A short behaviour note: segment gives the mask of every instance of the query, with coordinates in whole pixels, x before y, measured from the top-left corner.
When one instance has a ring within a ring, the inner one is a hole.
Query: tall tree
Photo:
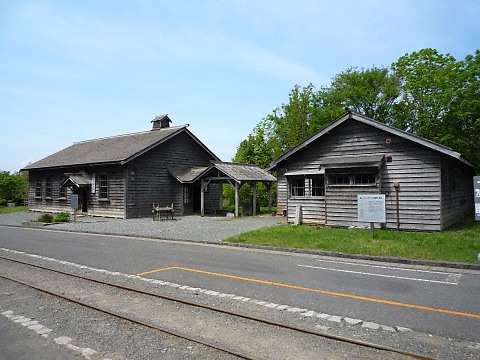
[[[267,115],[263,122],[262,126],[266,129],[265,133],[268,134],[272,144],[276,145],[275,153],[279,154],[288,150],[304,140],[312,134],[310,124],[315,102],[314,86],[310,84],[302,88],[297,84],[289,95],[289,102],[274,110],[272,114]]]
[[[439,53],[434,49],[425,49],[400,57],[398,61],[391,65],[401,82],[401,96],[400,101],[396,108],[396,118],[393,125],[414,134],[440,143],[450,147],[459,152],[467,159],[473,162],[479,163],[478,146],[478,140],[480,136],[479,112],[480,92],[480,55],[478,49],[474,56],[468,55],[464,61],[458,61],[449,54],[444,55]]]
[[[334,77],[330,86],[322,88],[317,94],[316,115],[314,118],[319,123],[315,125],[315,131],[332,121],[343,113],[345,108],[349,108],[355,111],[382,122],[391,123],[393,119],[393,106],[396,102],[398,98],[400,89],[400,82],[396,75],[392,73],[388,68],[380,67],[373,67],[370,69],[352,67],[344,71]]]
[[[12,173],[11,175],[9,171],[0,171],[0,206],[5,206],[7,202],[14,202],[18,204],[20,203],[22,199],[28,197],[28,173]]]
[[[449,111],[452,103],[458,95],[458,91],[461,86],[459,75],[460,66],[454,57],[449,54],[440,54],[434,49],[427,48],[401,57],[391,66],[401,82],[401,100],[396,115],[395,126],[419,136],[426,137],[431,136],[435,129]]]

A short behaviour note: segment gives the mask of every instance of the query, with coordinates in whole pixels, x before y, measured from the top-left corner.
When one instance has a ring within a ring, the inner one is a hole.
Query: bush
[[[8,203],[6,199],[0,199],[0,207],[4,207],[7,206],[7,202]]]
[[[70,219],[70,214],[65,212],[61,212],[63,213],[56,214],[56,215],[53,220],[55,222],[68,222]]]
[[[38,221],[41,222],[48,223],[52,223],[53,221],[53,215],[46,213],[48,214],[44,214],[39,217]]]

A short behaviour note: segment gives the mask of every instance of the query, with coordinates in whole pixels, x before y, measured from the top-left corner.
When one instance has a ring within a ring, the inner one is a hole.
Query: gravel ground
[[[205,241],[219,241],[246,232],[265,227],[277,225],[285,222],[285,218],[267,215],[266,216],[248,217],[237,218],[188,216],[178,217],[173,220],[162,220],[154,221],[150,218],[128,219],[120,219],[78,216],[76,222],[54,224],[46,226],[50,229],[107,234],[139,236],[176,240]],[[22,226],[22,222],[38,219],[41,214],[33,212],[16,213],[0,215],[0,225]]]

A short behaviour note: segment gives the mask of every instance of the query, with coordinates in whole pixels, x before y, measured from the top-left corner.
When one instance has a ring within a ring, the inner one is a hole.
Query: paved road
[[[364,262],[300,254],[288,254],[275,252],[233,248],[211,245],[114,236],[107,236],[5,227],[0,227],[0,248],[22,251],[93,267],[130,274],[144,274],[142,276],[215,291],[221,294],[233,294],[246,298],[264,301],[268,305],[282,309],[282,305],[302,309],[306,312],[344,319],[360,319],[364,322],[393,327],[404,327],[430,334],[480,342],[480,303],[477,298],[480,291],[480,272],[471,270],[433,268]]]

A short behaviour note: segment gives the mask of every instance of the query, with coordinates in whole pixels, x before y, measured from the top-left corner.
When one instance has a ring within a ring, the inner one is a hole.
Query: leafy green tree
[[[401,81],[401,90],[400,101],[396,108],[396,115],[393,125],[404,130],[450,147],[459,152],[468,160],[478,163],[478,140],[480,136],[479,113],[480,89],[480,80],[479,51],[477,50],[474,56],[468,55],[464,61],[458,61],[449,54],[444,55],[439,53],[434,49],[424,49],[401,57],[392,65],[392,69]]]
[[[401,104],[396,115],[396,126],[417,135],[424,137],[428,136],[448,112],[453,99],[457,96],[457,92],[461,85],[458,80],[459,65],[453,56],[440,54],[435,49],[423,49],[423,50],[402,56],[391,66],[401,81]]]
[[[313,85],[309,84],[308,86],[301,88],[297,84],[289,95],[289,102],[276,109],[263,120],[262,125],[265,130],[265,134],[269,135],[269,143],[278,147],[274,149],[274,153],[278,155],[290,149],[313,134],[310,126],[315,104],[315,94]]]
[[[316,116],[313,117],[314,123],[312,131],[317,131],[338,117],[345,112],[345,108],[349,108],[357,112],[382,122],[391,123],[393,119],[393,107],[399,97],[400,85],[398,77],[392,73],[388,68],[380,67],[373,67],[370,69],[359,69],[356,67],[352,67],[336,75],[333,79],[330,87],[324,87],[317,93]]]
[[[0,202],[3,198],[3,202],[14,202],[19,204],[23,198],[27,197],[28,193],[28,174],[17,173],[11,174],[7,171],[0,171]]]
[[[275,157],[274,149],[269,142],[266,134],[267,128],[262,125],[265,125],[261,123],[255,127],[253,133],[250,134],[247,139],[243,140],[238,147],[235,156],[232,161],[240,163],[250,164],[254,164],[262,168],[266,168]],[[256,195],[257,197],[257,202],[262,206],[268,206],[268,190],[263,183],[258,183]],[[240,201],[251,202],[253,194],[252,188],[248,183],[242,186],[240,193]],[[234,204],[235,198],[235,191],[231,185],[224,185],[224,197],[229,204]]]

